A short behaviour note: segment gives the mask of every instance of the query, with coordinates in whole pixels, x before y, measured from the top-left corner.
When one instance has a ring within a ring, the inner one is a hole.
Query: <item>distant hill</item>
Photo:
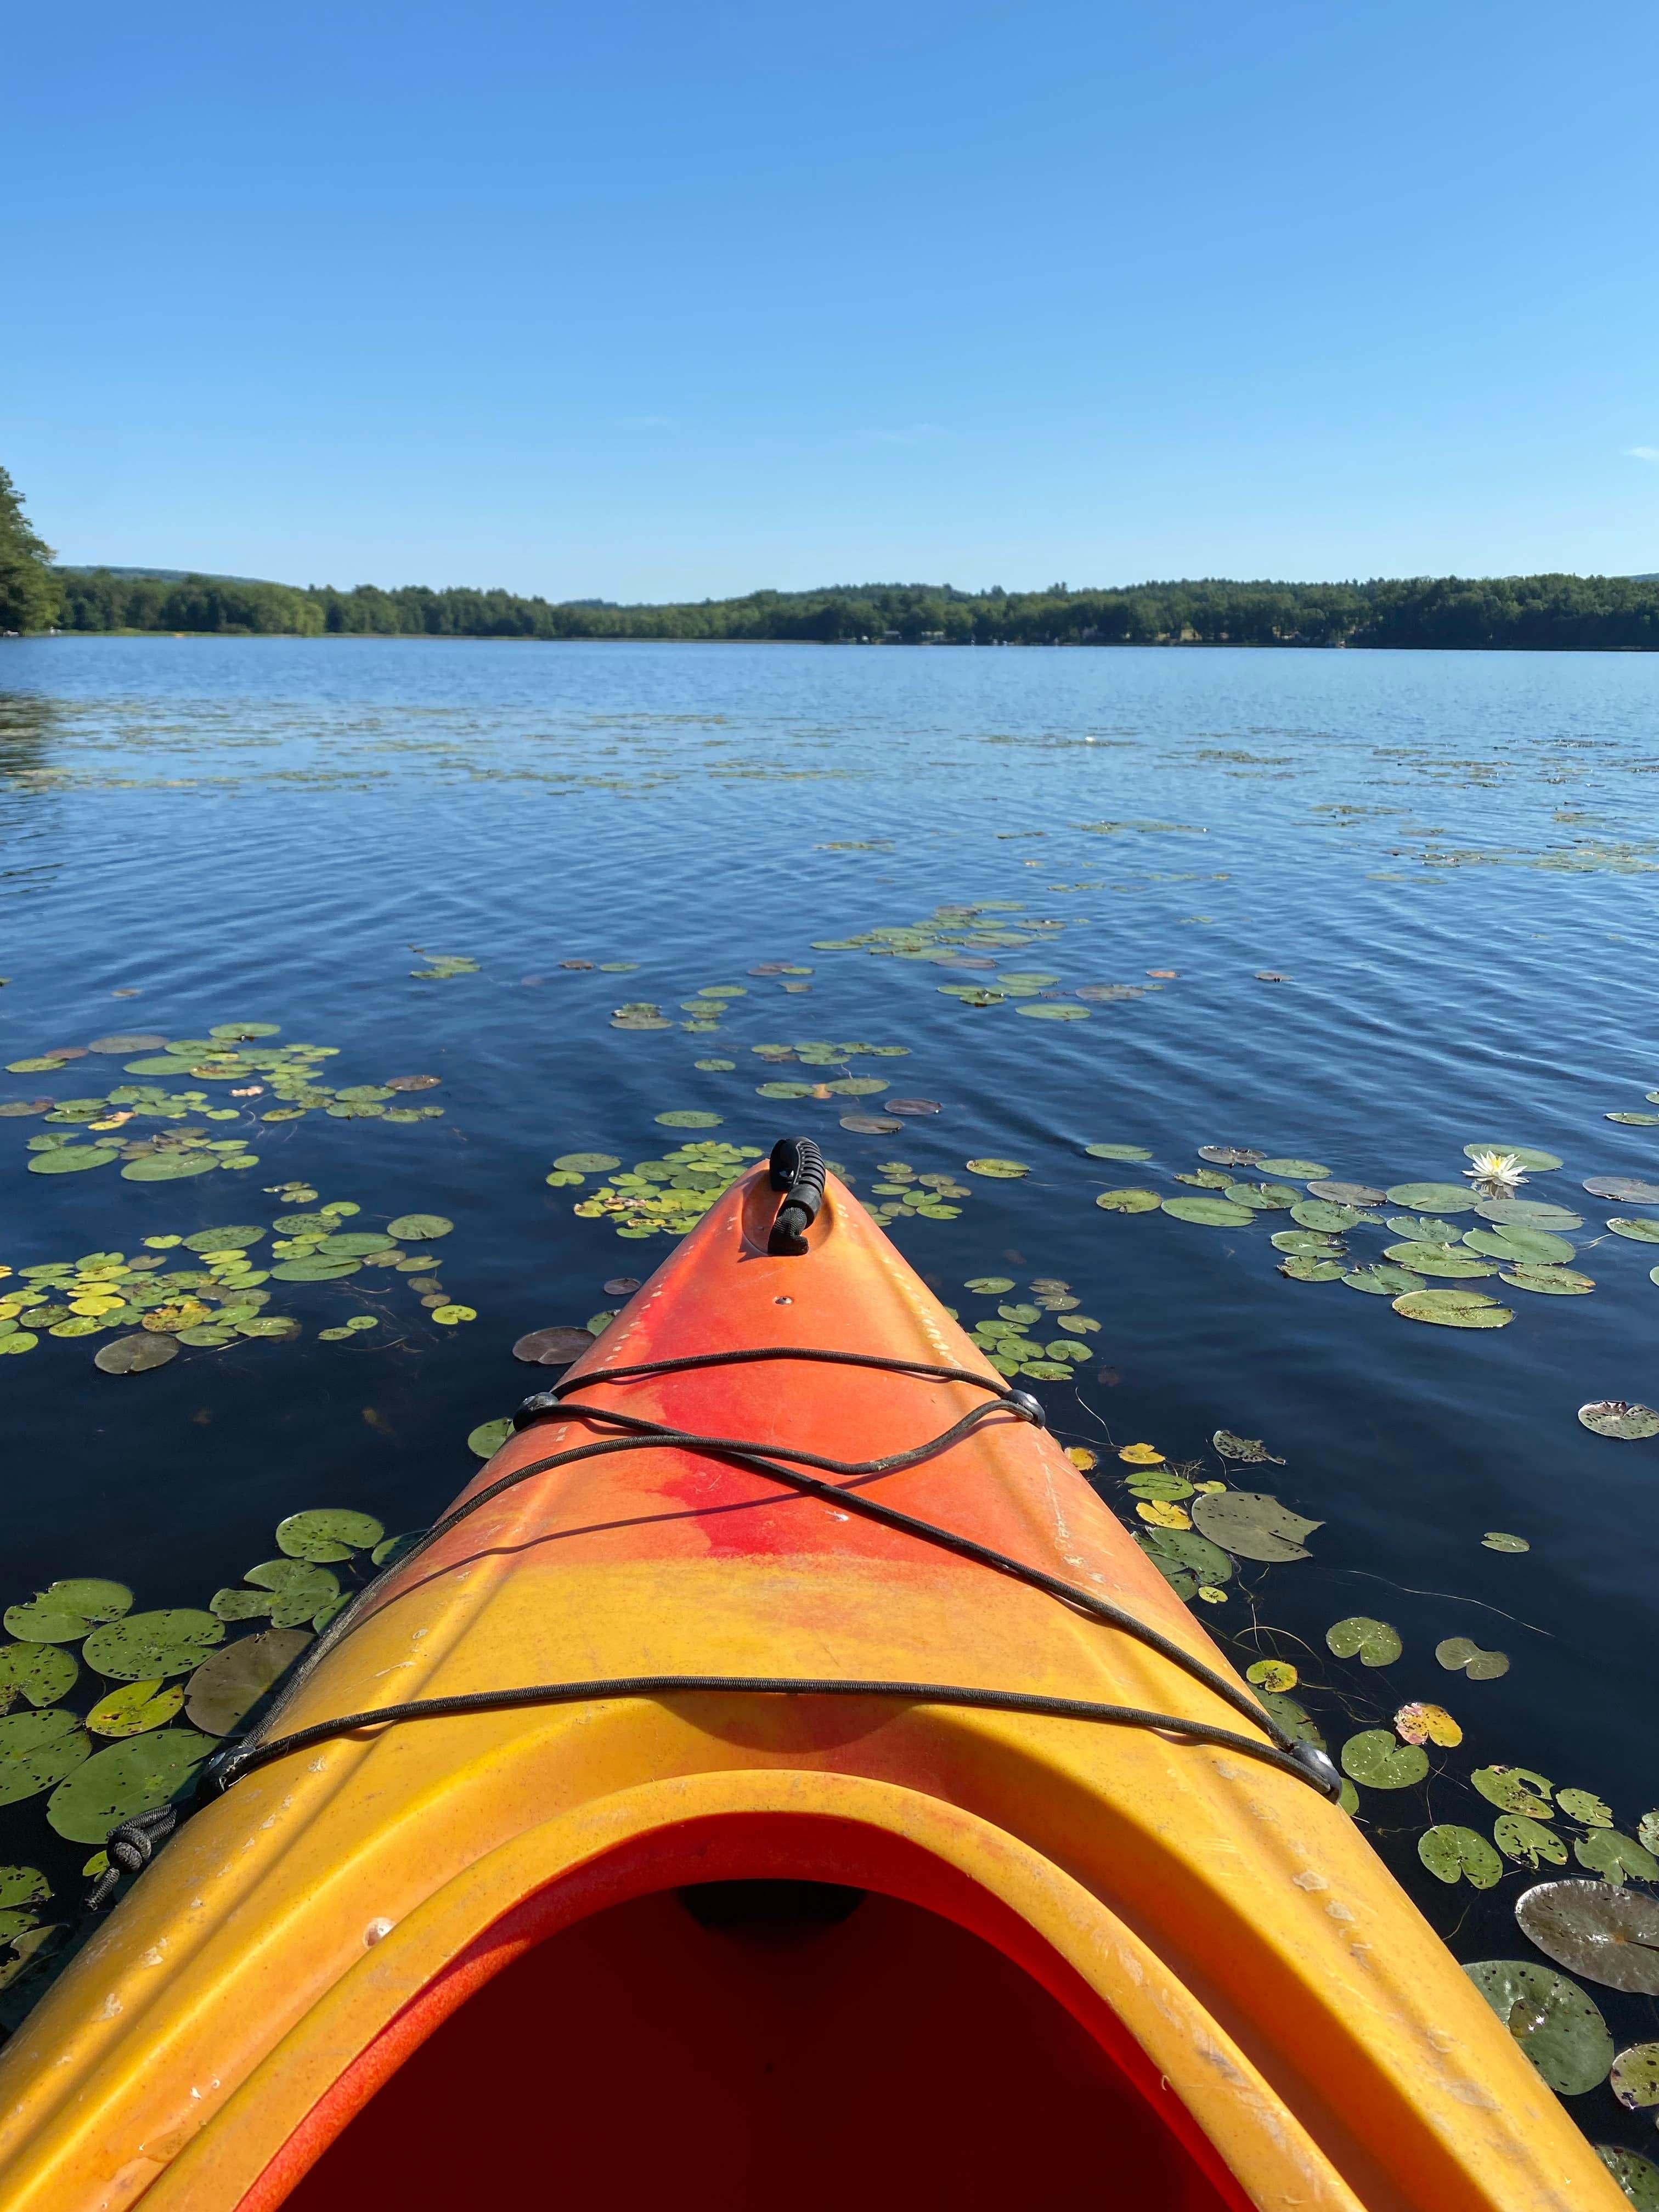
[[[264,580],[191,570],[100,564],[58,564],[54,572],[67,575],[100,574],[125,579],[145,579],[181,583],[193,576],[205,576],[209,581],[245,584],[257,583]]]
[[[986,646],[1252,645],[1412,649],[1659,650],[1659,577],[1546,575],[1481,579],[1421,578],[1322,583],[1197,579],[1079,590],[1060,583],[1038,592],[965,592],[945,583],[843,585],[793,592],[763,590],[734,599],[655,605],[549,600],[498,589],[306,586],[155,570],[58,568],[59,628],[86,632],[128,630],[221,634],[544,640],[781,641],[818,643]]]

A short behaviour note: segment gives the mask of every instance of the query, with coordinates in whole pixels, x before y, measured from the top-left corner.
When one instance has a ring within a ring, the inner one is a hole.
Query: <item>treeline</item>
[[[58,599],[55,623],[66,630],[565,640],[799,641],[1042,646],[1206,644],[1413,648],[1659,650],[1659,580],[1558,574],[1513,578],[1382,580],[1328,585],[1201,580],[1099,590],[965,592],[949,586],[897,585],[828,587],[803,592],[759,592],[738,599],[658,605],[562,602],[475,588],[293,586],[193,575],[180,580],[64,568],[49,572]]]

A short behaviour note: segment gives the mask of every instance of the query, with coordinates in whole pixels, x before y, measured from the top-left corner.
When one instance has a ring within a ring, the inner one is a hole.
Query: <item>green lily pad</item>
[[[47,1900],[52,1893],[49,1882],[40,1870],[30,1866],[0,1866],[0,1906],[8,1911],[26,1911]]]
[[[382,1524],[368,1514],[341,1509],[309,1509],[289,1516],[280,1523],[276,1533],[278,1547],[291,1558],[315,1562],[343,1561],[356,1550],[369,1549],[380,1542],[385,1532]]]
[[[1302,1194],[1290,1185],[1231,1182],[1223,1185],[1223,1195],[1227,1200],[1253,1212],[1289,1211],[1299,1202]]]
[[[1464,1878],[1477,1890],[1494,1887],[1504,1874],[1503,1860],[1487,1840],[1471,1828],[1453,1825],[1439,1825],[1428,1829],[1418,1840],[1418,1854],[1423,1864],[1438,1880],[1451,1886]]]
[[[374,1547],[370,1555],[373,1565],[384,1571],[397,1564],[421,1542],[426,1532],[422,1530],[414,1530],[401,1533],[385,1539]]]
[[[1192,1509],[1194,1522],[1202,1534],[1231,1554],[1256,1560],[1286,1561],[1310,1556],[1301,1539],[1324,1523],[1297,1514],[1269,1494],[1229,1490],[1199,1497]]]
[[[75,1658],[52,1641],[23,1641],[0,1648],[0,1714],[9,1710],[20,1696],[30,1705],[40,1708],[58,1702],[72,1688],[80,1671]]]
[[[394,1239],[407,1244],[420,1244],[447,1236],[453,1231],[453,1223],[447,1218],[429,1213],[410,1213],[396,1217],[387,1224],[387,1233]]]
[[[166,1803],[177,1794],[214,1747],[214,1739],[195,1730],[180,1729],[146,1734],[115,1744],[86,1759],[52,1794],[46,1817],[54,1829],[70,1841],[101,1844],[118,1823]]]
[[[1610,2087],[1627,2109],[1637,2110],[1659,2105],[1659,2042],[1645,2042],[1631,2046],[1616,2057],[1610,2074]],[[8,1902],[3,1875],[0,1875],[0,1902]]]
[[[1583,2094],[1599,2085],[1607,2076],[1613,2054],[1613,2044],[1600,2010],[1584,1991],[1565,1976],[1528,1961],[1486,1960],[1466,1966],[1465,1971],[1549,2087],[1562,2095]]]
[[[1030,1172],[1029,1164],[994,1157],[967,1160],[965,1165],[969,1172],[988,1179],[1004,1180],[1020,1179]]]
[[[970,1291],[985,1296],[999,1295],[1016,1287],[1012,1279],[999,1276],[973,1278],[964,1283],[963,1287]]]
[[[1455,1247],[1461,1243],[1462,1232],[1457,1224],[1429,1217],[1399,1215],[1389,1218],[1387,1224],[1390,1230],[1407,1241],[1415,1243],[1428,1243],[1447,1247]]]
[[[72,1578],[54,1583],[28,1602],[9,1608],[3,1618],[7,1632],[27,1643],[58,1644],[81,1640],[94,1626],[118,1620],[131,1609],[134,1594],[124,1585],[99,1578]]]
[[[676,1128],[709,1128],[721,1125],[723,1119],[720,1115],[696,1109],[672,1109],[653,1117],[659,1125]]]
[[[1566,1233],[1583,1226],[1583,1217],[1574,1211],[1549,1203],[1516,1199],[1482,1200],[1474,1208],[1480,1217],[1490,1223],[1506,1227],[1534,1227],[1556,1233]]]
[[[470,1432],[466,1440],[468,1448],[482,1459],[489,1460],[514,1431],[511,1418],[502,1418],[481,1424]]]
[[[1322,1750],[1326,1747],[1324,1735],[1299,1702],[1287,1694],[1262,1686],[1257,1688],[1257,1695],[1263,1706],[1294,1741],[1310,1743]]]
[[[275,1279],[295,1282],[327,1281],[342,1279],[360,1271],[361,1262],[354,1258],[331,1259],[319,1255],[281,1262],[270,1271]]]
[[[1385,1256],[1392,1262],[1421,1276],[1474,1279],[1488,1278],[1499,1273],[1497,1264],[1468,1251],[1428,1242],[1401,1242],[1385,1247]]]
[[[396,1249],[396,1241],[388,1233],[372,1231],[345,1231],[331,1233],[323,1239],[320,1255],[331,1259],[360,1259],[379,1255]]]
[[[273,1628],[239,1640],[216,1651],[194,1672],[185,1688],[185,1711],[192,1724],[213,1735],[226,1735],[238,1728],[261,1698],[313,1638],[301,1628]]]
[[[1659,2167],[1634,2152],[1614,2146],[1596,2143],[1595,2153],[1636,2212],[1659,2212]]]
[[[1394,1311],[1413,1321],[1459,1328],[1495,1328],[1505,1326],[1514,1318],[1513,1311],[1481,1293],[1449,1289],[1430,1289],[1402,1295],[1394,1301]]]
[[[1659,1243],[1659,1221],[1649,1218],[1617,1217],[1609,1219],[1607,1224],[1608,1230],[1625,1239],[1644,1243]],[[42,1162],[62,1158],[62,1154],[44,1154],[32,1164],[38,1168]]]
[[[234,1225],[228,1228],[198,1231],[180,1240],[186,1249],[198,1253],[246,1249],[264,1238],[267,1232],[264,1227],[257,1225]]]
[[[89,1756],[90,1745],[79,1717],[59,1706],[0,1718],[0,1805],[21,1802],[55,1786]]]
[[[1494,1765],[1474,1770],[1470,1778],[1477,1792],[1503,1811],[1541,1820],[1553,1818],[1552,1783],[1538,1772],[1516,1766]]]
[[[184,1692],[181,1686],[164,1686],[159,1680],[154,1679],[130,1683],[102,1698],[87,1715],[85,1724],[90,1733],[107,1737],[124,1738],[149,1732],[170,1721],[183,1705]]]
[[[39,1152],[27,1164],[29,1172],[39,1174],[56,1174],[74,1172],[101,1167],[119,1158],[118,1150],[111,1146],[69,1145]]]
[[[1535,1819],[1519,1814],[1504,1814],[1494,1824],[1494,1839],[1505,1856],[1525,1863],[1535,1871],[1541,1862],[1560,1865],[1567,1863],[1568,1852],[1565,1842],[1551,1829]]]
[[[1146,1148],[1131,1145],[1104,1143],[1085,1146],[1084,1151],[1090,1158],[1121,1162],[1136,1162],[1146,1160],[1153,1157],[1152,1151]]]
[[[1505,1285],[1538,1294],[1561,1296],[1585,1295],[1595,1288],[1595,1279],[1571,1267],[1528,1264],[1520,1264],[1502,1273],[1501,1279]]]
[[[167,1182],[198,1176],[219,1166],[219,1157],[212,1150],[204,1149],[183,1149],[143,1155],[126,1163],[120,1171],[124,1179],[143,1182]]]
[[[1310,1160],[1291,1158],[1267,1158],[1259,1163],[1263,1174],[1291,1178],[1303,1182],[1326,1179],[1331,1172],[1328,1167]]]
[[[1403,1646],[1398,1631],[1389,1624],[1366,1616],[1350,1616],[1333,1625],[1326,1633],[1327,1645],[1334,1655],[1342,1658],[1358,1657],[1364,1665],[1373,1668],[1389,1665],[1401,1656]]]
[[[1425,1287],[1424,1279],[1407,1269],[1390,1264],[1376,1264],[1352,1269],[1343,1275],[1342,1279],[1348,1287],[1370,1294],[1392,1297]]]
[[[1428,1755],[1420,1746],[1401,1743],[1389,1729],[1375,1729],[1361,1732],[1346,1741],[1340,1755],[1341,1767],[1356,1784],[1376,1789],[1398,1789],[1409,1787],[1422,1780],[1429,1770]]]
[[[1064,1021],[1074,1021],[1090,1018],[1090,1010],[1087,1006],[1067,1001],[1040,1000],[1030,1003],[1018,1005],[1015,1010],[1017,1013],[1026,1018]]]
[[[1291,1206],[1291,1218],[1298,1225],[1310,1231],[1340,1232],[1362,1224],[1375,1218],[1357,1208],[1320,1200],[1302,1199]]]
[[[1183,1598],[1190,1598],[1200,1585],[1221,1586],[1232,1577],[1232,1563],[1224,1552],[1196,1532],[1149,1528],[1134,1532],[1134,1541]]]
[[[83,1645],[82,1655],[86,1666],[109,1678],[124,1680],[162,1678],[191,1670],[201,1662],[207,1649],[222,1641],[224,1624],[208,1612],[188,1608],[172,1608],[133,1614],[94,1631]]]
[[[1571,1819],[1587,1826],[1610,1828],[1614,1825],[1612,1809],[1595,1792],[1567,1786],[1556,1792],[1556,1804]]]
[[[1285,1464],[1285,1460],[1267,1451],[1263,1439],[1249,1439],[1218,1427],[1212,1434],[1211,1441],[1217,1452],[1225,1460],[1249,1464]]]
[[[269,1614],[274,1627],[294,1628],[311,1620],[341,1595],[337,1578],[327,1567],[301,1558],[286,1557],[249,1568],[246,1579],[258,1588],[273,1592]]]
[[[1280,1261],[1278,1271],[1281,1275],[1294,1280],[1321,1283],[1343,1279],[1347,1265],[1346,1258],[1322,1258],[1310,1255],[1291,1255]]]
[[[1097,1206],[1105,1210],[1127,1213],[1143,1213],[1159,1209],[1162,1202],[1157,1192],[1140,1188],[1129,1187],[1102,1192],[1094,1200]]]
[[[1495,1153],[1514,1159],[1522,1169],[1540,1172],[1559,1170],[1563,1164],[1561,1158],[1553,1153],[1535,1148],[1498,1143],[1484,1144],[1476,1142],[1463,1146],[1465,1156],[1472,1160],[1483,1153]]]
[[[1548,1265],[1569,1262],[1575,1255],[1576,1248],[1568,1239],[1539,1230],[1514,1225],[1507,1228],[1480,1229],[1465,1232],[1462,1241],[1469,1249],[1500,1261],[1534,1265]]]
[[[1557,1881],[1540,1884],[1526,1892],[1516,1903],[1516,1917],[1524,1934],[1546,1956],[1600,1984],[1632,1994],[1659,1995],[1659,1899],[1598,1881]]]
[[[1475,1194],[1466,1184],[1436,1182],[1422,1182],[1389,1186],[1385,1194],[1389,1203],[1425,1212],[1443,1212],[1453,1213],[1471,1211],[1475,1205]]]
[[[1200,1225],[1233,1227],[1247,1225],[1255,1217],[1252,1210],[1224,1198],[1198,1196],[1180,1196],[1162,1200],[1162,1210],[1181,1220]]]
[[[1529,1551],[1531,1547],[1528,1540],[1509,1532],[1487,1531],[1481,1538],[1483,1547],[1504,1553],[1521,1553]]]
[[[607,1172],[620,1166],[621,1162],[618,1157],[596,1152],[577,1152],[560,1156],[551,1164],[556,1170],[582,1174]]]
[[[1619,1440],[1644,1440],[1659,1433],[1659,1412],[1645,1405],[1620,1401],[1604,1401],[1590,1402],[1579,1407],[1577,1418],[1583,1425],[1601,1436]]]
[[[275,1602],[272,1595],[267,1591],[227,1586],[216,1591],[210,1601],[209,1609],[217,1620],[227,1621],[270,1618]]]
[[[1596,1826],[1588,1835],[1574,1839],[1574,1853],[1579,1863],[1616,1889],[1628,1878],[1650,1881],[1659,1878],[1659,1861],[1638,1842],[1610,1827]]]
[[[1304,1228],[1273,1231],[1270,1239],[1273,1248],[1282,1253],[1304,1257],[1343,1258],[1346,1249],[1340,1238],[1324,1231]]]

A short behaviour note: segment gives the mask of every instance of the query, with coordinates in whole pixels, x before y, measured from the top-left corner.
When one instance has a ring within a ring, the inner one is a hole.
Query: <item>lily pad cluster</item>
[[[1089,1018],[1091,1004],[1137,998],[1162,986],[1158,981],[1113,982],[1088,981],[1066,988],[1060,974],[1042,966],[1024,964],[1034,948],[1040,955],[1055,945],[1067,925],[1066,918],[1030,915],[1018,901],[941,903],[931,915],[904,924],[887,925],[847,938],[814,940],[814,951],[860,951],[868,956],[922,963],[963,973],[937,988],[964,1006],[981,1009],[1009,1005],[1028,1018],[1054,1022],[1074,1022]]]
[[[1101,1322],[1079,1311],[1081,1302],[1065,1280],[1047,1274],[1033,1278],[1023,1291],[1010,1276],[982,1276],[971,1279],[963,1287],[976,1299],[990,1301],[993,1310],[965,1323],[975,1345],[1001,1375],[1051,1382],[1072,1380],[1093,1355],[1091,1340],[1101,1332]],[[925,1214],[929,1209],[919,1203],[912,1210]]]
[[[453,1224],[434,1213],[404,1213],[377,1231],[348,1226],[362,1211],[357,1202],[341,1200],[307,1211],[278,1213],[270,1230],[257,1222],[151,1236],[135,1254],[103,1249],[64,1261],[0,1265],[0,1355],[33,1352],[45,1339],[104,1338],[94,1362],[105,1373],[122,1376],[149,1371],[174,1358],[181,1346],[208,1351],[245,1340],[292,1340],[302,1333],[297,1318],[266,1311],[274,1296],[268,1285],[332,1282],[368,1272],[382,1291],[404,1274],[436,1322],[474,1319],[473,1309],[454,1305],[431,1270],[436,1257],[421,1248],[449,1234]],[[358,1313],[319,1334],[321,1340],[347,1340],[380,1327],[380,1316]],[[316,1198],[309,1186],[284,1186],[268,1194],[290,1197],[296,1188]]]
[[[688,1232],[721,1194],[757,1160],[765,1156],[759,1147],[738,1146],[714,1139],[696,1139],[623,1170],[616,1155],[573,1152],[561,1156],[546,1179],[558,1188],[586,1185],[591,1175],[605,1177],[592,1194],[577,1200],[572,1210],[580,1218],[610,1219],[620,1237],[639,1239],[661,1234],[679,1237]]]
[[[443,1115],[441,1105],[408,1103],[410,1095],[436,1086],[441,1079],[430,1074],[395,1075],[381,1082],[337,1087],[319,1081],[320,1067],[341,1048],[301,1042],[277,1044],[278,1025],[252,1022],[218,1024],[204,1036],[168,1038],[159,1034],[123,1033],[8,1064],[9,1073],[34,1076],[73,1070],[82,1086],[87,1078],[74,1064],[82,1059],[118,1060],[127,1081],[71,1095],[19,1097],[0,1103],[0,1118],[41,1120],[41,1131],[27,1139],[31,1173],[62,1175],[120,1164],[122,1179],[136,1182],[173,1181],[225,1170],[239,1171],[259,1164],[258,1125],[296,1121],[318,1109],[334,1119],[374,1119],[410,1124]],[[222,1131],[230,1123],[239,1124],[240,1135]],[[162,1079],[188,1079],[181,1088]]]

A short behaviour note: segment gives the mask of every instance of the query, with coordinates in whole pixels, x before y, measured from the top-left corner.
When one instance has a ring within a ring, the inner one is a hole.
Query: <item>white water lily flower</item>
[[[1528,1181],[1522,1163],[1516,1155],[1489,1149],[1478,1152],[1473,1156],[1473,1164],[1464,1171],[1466,1176],[1478,1182],[1493,1183],[1513,1188]]]

